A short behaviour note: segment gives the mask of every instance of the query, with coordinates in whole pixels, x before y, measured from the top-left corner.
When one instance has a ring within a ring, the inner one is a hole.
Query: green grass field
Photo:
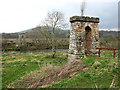
[[[66,78],[52,84],[46,86],[45,88],[109,88],[113,80],[114,80],[114,85],[113,83],[112,88],[119,88],[118,81],[118,56],[116,53],[116,58],[113,58],[112,54],[114,54],[110,51],[102,51],[105,53],[101,53],[101,57],[99,59],[98,56],[88,56],[84,59],[81,61],[85,64],[89,65],[89,67],[88,71],[82,72],[80,72],[70,78]],[[52,58],[51,52],[46,52],[28,53],[23,53],[17,52],[19,53],[6,53],[2,54],[2,88],[8,88],[10,83],[15,83],[23,77],[30,73],[31,72],[35,72],[33,71],[39,70],[45,66],[46,66],[49,64],[53,65],[54,66],[61,66],[68,62],[67,61],[68,53],[66,52],[57,52],[56,57],[54,58]],[[97,61],[101,63],[100,65],[93,65],[95,61]],[[21,88],[18,86],[13,86],[16,88]],[[36,76],[37,78],[37,75]]]

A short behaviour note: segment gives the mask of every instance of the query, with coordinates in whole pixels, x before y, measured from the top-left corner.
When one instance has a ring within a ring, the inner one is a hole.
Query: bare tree
[[[58,11],[50,11],[52,12],[48,12],[47,16],[44,22],[44,23],[48,30],[52,30],[52,32],[50,36],[52,36],[48,38],[51,38],[52,54],[52,56],[55,57],[56,51],[56,45],[55,47],[56,43],[56,39],[55,34],[56,29],[61,28],[65,28],[67,24],[65,21],[64,16],[64,14],[62,12]]]
[[[81,16],[83,16],[84,15],[86,3],[85,0],[84,0],[81,5]]]

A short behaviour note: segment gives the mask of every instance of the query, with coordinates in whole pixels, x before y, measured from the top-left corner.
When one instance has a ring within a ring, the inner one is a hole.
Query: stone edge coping
[[[76,21],[85,22],[90,22],[99,23],[99,18],[95,17],[82,16],[72,16],[71,18],[70,16],[70,21],[71,23]]]

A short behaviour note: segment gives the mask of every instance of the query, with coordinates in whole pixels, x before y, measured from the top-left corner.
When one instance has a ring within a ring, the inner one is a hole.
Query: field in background
[[[36,30],[31,31],[33,32],[29,31],[26,35],[26,42],[27,48],[26,46],[22,46],[23,50],[31,51],[40,50],[47,49],[51,49],[52,45],[51,46],[51,41],[49,37],[50,37],[49,34],[46,36],[42,34],[41,33],[40,31],[35,29]],[[119,32],[113,31],[101,31],[99,32],[100,40],[100,47],[103,48],[118,48],[118,39],[120,39],[119,34],[118,36]],[[2,51],[11,51],[18,50],[17,46],[18,44],[18,33],[3,33],[2,36]],[[68,49],[69,47],[69,41],[70,31],[68,30],[58,30],[55,35],[56,35],[56,40],[55,45],[57,49]]]
[[[22,80],[23,76],[25,79],[28,78],[32,78],[31,80],[39,79],[40,78],[39,74],[41,74],[41,70],[44,70],[43,67],[47,67],[48,65],[57,66],[61,66],[67,63],[68,52],[57,52],[56,57],[54,58],[52,58],[52,53],[50,52],[46,52],[28,53],[23,53],[17,52],[19,53],[3,53],[2,56],[2,70],[3,68],[2,77],[2,84],[3,88],[10,87],[12,86],[16,88],[24,87],[25,86],[23,82],[23,85],[19,84],[23,79]],[[110,51],[102,51],[101,56],[99,59],[98,56],[88,56],[84,59],[81,61],[85,64],[89,66],[89,68],[88,70],[84,72],[80,72],[76,74],[71,76],[70,78],[66,78],[52,84],[46,85],[42,87],[51,88],[108,88],[111,86],[114,88],[118,88],[119,87],[118,82],[118,56],[116,53],[116,58],[113,58],[112,52]],[[114,84],[112,86],[111,84],[113,80],[114,82]],[[96,61],[100,63],[99,64],[95,64]],[[37,74],[36,72],[37,70]],[[39,87],[41,87],[40,85]],[[44,73],[43,74],[44,76]]]
[[[52,46],[50,40],[42,39],[26,39],[26,44],[27,45],[23,46],[22,45],[23,51],[32,51],[41,50],[45,50],[46,49],[47,50],[52,48]],[[2,42],[2,51],[19,51],[18,46],[17,47],[18,43],[18,39],[3,39]],[[56,49],[68,49],[69,47],[69,39],[67,38],[59,38],[57,39],[56,40],[56,44],[55,42]]]

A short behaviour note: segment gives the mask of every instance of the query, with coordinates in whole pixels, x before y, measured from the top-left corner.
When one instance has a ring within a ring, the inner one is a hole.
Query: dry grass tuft
[[[30,74],[29,74],[25,76],[19,81],[16,81],[18,82],[10,85],[8,86],[11,87],[9,86],[13,87],[13,85],[18,87],[27,88],[32,88],[45,87],[60,80],[65,78],[69,78],[74,75],[78,72],[87,71],[83,69],[88,68],[88,66],[81,63],[82,62],[77,61],[73,61],[73,62],[65,64],[65,65],[61,67],[59,66],[53,66],[50,64],[44,65],[43,68],[42,67],[40,71],[31,72]]]
[[[22,59],[14,60],[10,60],[4,62],[6,63],[10,63],[21,62],[26,62],[27,60],[20,58]]]

